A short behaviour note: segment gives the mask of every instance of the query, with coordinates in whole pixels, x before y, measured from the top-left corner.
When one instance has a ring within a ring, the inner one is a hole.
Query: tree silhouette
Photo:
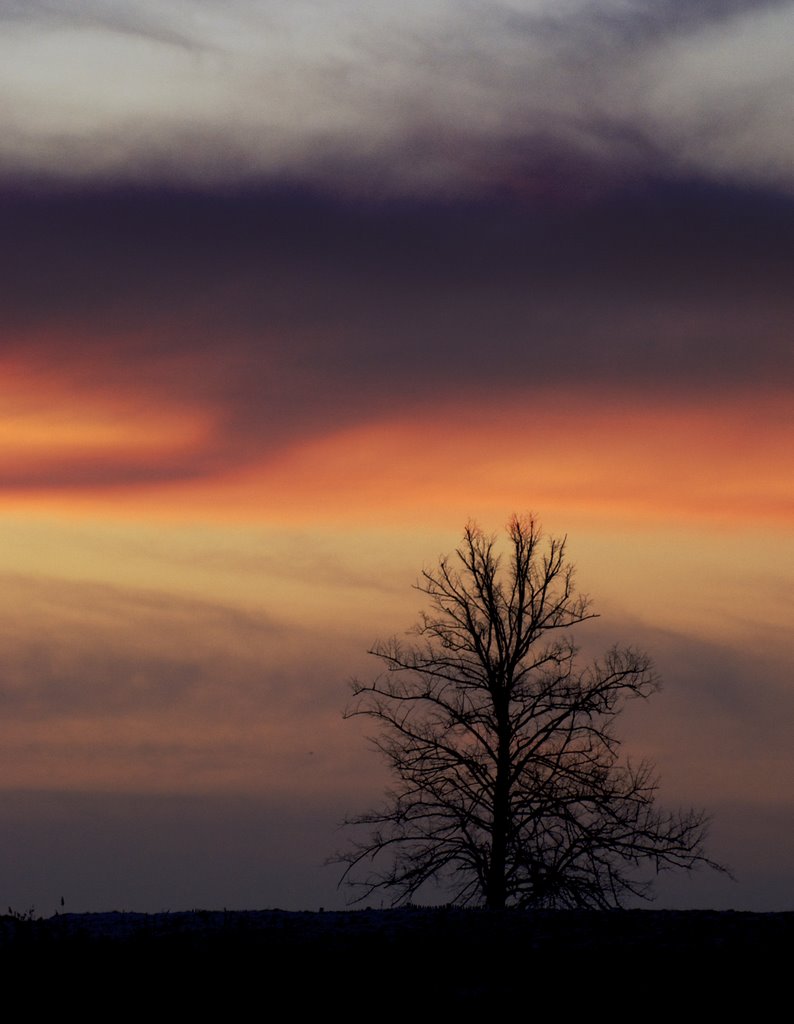
[[[566,538],[544,537],[534,517],[514,517],[508,525],[509,565],[503,565],[495,540],[470,523],[454,558],[442,558],[436,569],[423,572],[416,587],[430,599],[409,645],[395,638],[372,649],[386,668],[371,684],[353,683],[354,699],[344,716],[373,718],[381,729],[373,741],[390,766],[395,782],[382,807],[347,821],[368,833],[338,859],[346,865],[342,880],[361,887],[359,900],[384,886],[393,893],[395,903],[411,899],[426,882],[436,881],[454,902],[504,906],[615,908],[629,895],[651,898],[651,883],[638,877],[637,866],[689,869],[700,863],[722,870],[702,852],[708,819],[702,811],[664,812],[654,806],[658,780],[650,763],[622,761],[613,725],[628,699],[649,697],[660,685],[647,655],[632,648],[613,647],[602,659],[580,668],[570,631],[593,616],[588,598],[575,592],[573,567],[566,559]]]

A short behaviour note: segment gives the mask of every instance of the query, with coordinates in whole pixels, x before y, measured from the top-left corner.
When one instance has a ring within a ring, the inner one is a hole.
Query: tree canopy
[[[534,516],[513,517],[508,525],[507,559],[498,551],[497,540],[470,523],[454,556],[441,558],[436,568],[423,571],[416,588],[430,601],[408,643],[396,637],[371,649],[385,670],[370,683],[355,682],[347,717],[366,716],[380,727],[372,742],[390,766],[394,781],[381,807],[348,820],[358,831],[351,848],[341,856],[345,881],[360,887],[360,899],[384,887],[396,902],[411,900],[428,881],[441,887],[452,902],[501,907],[615,907],[631,896],[650,897],[653,889],[638,867],[689,869],[701,863],[720,868],[703,853],[708,820],[702,810],[666,811],[656,808],[657,777],[650,762],[623,760],[614,726],[627,701],[651,696],[660,685],[648,655],[631,647],[613,647],[599,660],[580,666],[573,630],[595,616],[588,598],[576,592],[573,567],[566,556],[566,538],[545,537]]]

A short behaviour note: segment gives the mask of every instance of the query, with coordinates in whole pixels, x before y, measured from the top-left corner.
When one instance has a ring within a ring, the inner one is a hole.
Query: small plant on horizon
[[[532,515],[509,521],[506,565],[494,538],[470,523],[454,556],[441,558],[436,569],[423,571],[416,588],[430,600],[409,644],[394,638],[371,649],[385,669],[372,683],[353,682],[354,699],[344,717],[370,717],[380,728],[372,742],[391,768],[394,784],[382,806],[345,822],[367,833],[336,859],[345,865],[342,881],[358,887],[360,902],[378,890],[391,890],[394,904],[410,902],[426,883],[435,882],[453,903],[503,907],[620,907],[628,897],[652,898],[651,884],[638,878],[637,869],[645,865],[661,870],[702,866],[726,870],[704,854],[708,819],[702,810],[662,811],[654,805],[658,781],[651,763],[622,760],[614,726],[627,701],[651,696],[660,686],[648,655],[631,647],[612,647],[601,660],[579,666],[572,630],[595,617],[588,597],[577,593],[564,538],[545,537]]]
[[[8,916],[14,920],[20,922],[31,922],[41,919],[36,915],[35,906],[31,906],[27,911],[22,912],[14,910],[9,905],[8,910]]]

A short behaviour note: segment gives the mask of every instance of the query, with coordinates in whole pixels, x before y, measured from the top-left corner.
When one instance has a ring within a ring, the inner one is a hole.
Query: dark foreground
[[[757,1011],[767,996],[790,985],[794,937],[794,913],[767,914],[693,911],[566,911],[493,913],[447,908],[411,908],[394,910],[304,913],[277,911],[59,915],[43,921],[0,916],[0,956],[7,976],[33,968],[39,978],[94,979],[102,988],[124,993],[124,1005],[153,998],[180,1005],[232,1011],[256,996],[264,1010],[271,1000],[317,1011],[347,1008],[349,1020],[366,1016],[365,1010],[446,1007],[514,1007],[543,994],[561,1008],[617,1007],[632,998],[671,1004],[685,992],[703,1005],[729,1004],[733,995],[754,993]]]

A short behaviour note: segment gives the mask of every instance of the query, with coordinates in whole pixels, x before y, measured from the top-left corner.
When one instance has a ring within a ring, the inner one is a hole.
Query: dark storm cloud
[[[183,479],[254,458],[299,438],[380,416],[430,409],[442,397],[474,400],[560,387],[569,392],[712,396],[744,387],[778,387],[792,372],[790,267],[794,253],[794,203],[786,197],[697,183],[639,183],[591,198],[493,196],[483,201],[355,203],[288,186],[222,194],[117,190],[44,194],[7,190],[0,201],[3,352],[41,374],[59,374],[78,406],[83,395],[132,395],[142,410],[197,408],[210,414],[213,434],[194,446],[159,456],[78,456],[67,466],[3,467],[8,486]]]
[[[794,245],[794,210],[787,201],[713,189],[661,188],[594,204],[559,205],[357,206],[294,193],[233,196],[72,196],[46,200],[7,198],[4,208],[3,292],[5,351],[65,374],[76,395],[125,387],[154,408],[194,404],[213,411],[215,435],[194,449],[152,458],[82,457],[60,466],[4,467],[5,486],[58,486],[189,478],[272,451],[292,439],[391,413],[425,408],[449,390],[474,396],[564,383],[566,388],[709,392],[749,384],[777,384],[792,368],[785,326],[792,313],[786,274]]]

